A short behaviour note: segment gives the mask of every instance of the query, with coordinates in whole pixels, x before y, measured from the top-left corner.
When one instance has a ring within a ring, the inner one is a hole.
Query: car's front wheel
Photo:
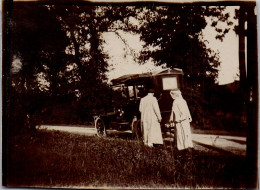
[[[106,135],[106,131],[104,122],[101,118],[97,118],[95,121],[95,127],[97,132],[97,136],[101,137],[105,137]]]

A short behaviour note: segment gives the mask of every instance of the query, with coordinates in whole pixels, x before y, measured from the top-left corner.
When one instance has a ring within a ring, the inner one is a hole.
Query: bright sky
[[[129,45],[125,45],[123,41],[115,34],[113,32],[105,33],[103,36],[105,40],[106,44],[104,44],[104,50],[108,52],[110,57],[109,62],[109,71],[107,74],[109,81],[114,78],[116,78],[126,74],[134,74],[152,71],[161,69],[161,67],[156,67],[151,61],[143,65],[138,64],[134,59],[132,55],[133,53],[137,53],[141,51],[142,47],[142,43],[141,43],[138,35],[133,35],[124,33],[120,30],[120,34],[128,44]],[[134,52],[130,51],[134,50]]]
[[[230,29],[229,34],[228,32],[223,40],[224,41],[216,40],[215,38],[216,34],[217,34],[213,27],[212,27],[208,25],[203,31],[204,39],[210,42],[206,45],[210,48],[217,52],[219,52],[220,62],[221,62],[218,80],[219,84],[224,84],[233,82],[235,80],[239,80],[239,51],[238,46],[239,44],[238,37],[233,30],[234,29]],[[239,7],[227,7],[226,11],[230,13],[231,18],[235,17],[234,16],[234,9]],[[234,24],[237,25],[238,21],[233,20]],[[228,26],[225,24],[223,24],[223,28],[224,27]]]
[[[207,46],[212,49],[219,53],[221,63],[218,80],[220,84],[232,83],[235,79],[238,79],[238,72],[239,74],[238,66],[239,62],[238,57],[238,37],[233,30],[230,30],[228,34],[227,33],[223,41],[223,42],[215,39],[216,34],[215,29],[208,25],[203,32],[204,38],[206,40],[209,42]],[[110,65],[108,74],[107,75],[110,80],[121,76],[127,74],[141,73],[153,70],[161,69],[154,66],[152,62],[148,62],[147,64],[141,66],[137,63],[134,60],[130,53],[130,49],[123,42],[118,36],[117,37],[113,32],[104,34],[104,38],[106,43],[104,46],[105,51],[109,53],[110,58],[109,61]],[[127,42],[131,48],[135,50],[135,53],[137,53],[141,50],[142,46],[139,39],[137,35],[124,34],[120,36],[122,36]],[[228,7],[227,11],[230,12],[232,18],[234,15],[234,7]]]

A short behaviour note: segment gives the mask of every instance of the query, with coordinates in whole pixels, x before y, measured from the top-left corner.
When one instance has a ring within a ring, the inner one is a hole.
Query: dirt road
[[[210,151],[218,153],[223,153],[241,155],[246,155],[246,137],[229,136],[221,135],[199,134],[192,133],[192,137],[195,149],[200,150]],[[37,127],[40,130],[46,129],[44,130],[54,130],[74,133],[77,134],[82,134],[90,136],[92,136],[96,135],[96,130],[94,127],[90,126],[86,127],[87,126],[65,126],[59,125],[61,126],[47,125],[42,125]],[[131,131],[126,131],[122,132],[114,130],[108,130],[107,132],[109,136],[119,137],[121,135],[126,135],[130,136],[131,135]],[[172,138],[167,138],[164,140],[168,141],[172,141]]]

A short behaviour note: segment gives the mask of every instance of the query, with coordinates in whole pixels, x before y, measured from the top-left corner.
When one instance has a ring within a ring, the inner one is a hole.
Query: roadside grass
[[[194,150],[190,153],[177,151],[169,147],[150,148],[145,146],[141,143],[130,139],[110,138],[101,138],[67,133],[55,131],[38,131],[37,133],[25,134],[14,137],[8,142],[7,163],[7,187],[63,187],[67,188],[74,187],[85,188],[83,187],[120,188],[245,188],[246,184],[246,172],[245,157],[232,155],[218,155],[201,151]]]

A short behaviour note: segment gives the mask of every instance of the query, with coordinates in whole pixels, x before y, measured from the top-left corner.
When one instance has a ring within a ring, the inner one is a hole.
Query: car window
[[[134,86],[128,86],[129,97],[130,99],[134,98]]]
[[[176,89],[178,88],[177,77],[163,77],[162,80],[163,86],[163,90],[167,90]]]

